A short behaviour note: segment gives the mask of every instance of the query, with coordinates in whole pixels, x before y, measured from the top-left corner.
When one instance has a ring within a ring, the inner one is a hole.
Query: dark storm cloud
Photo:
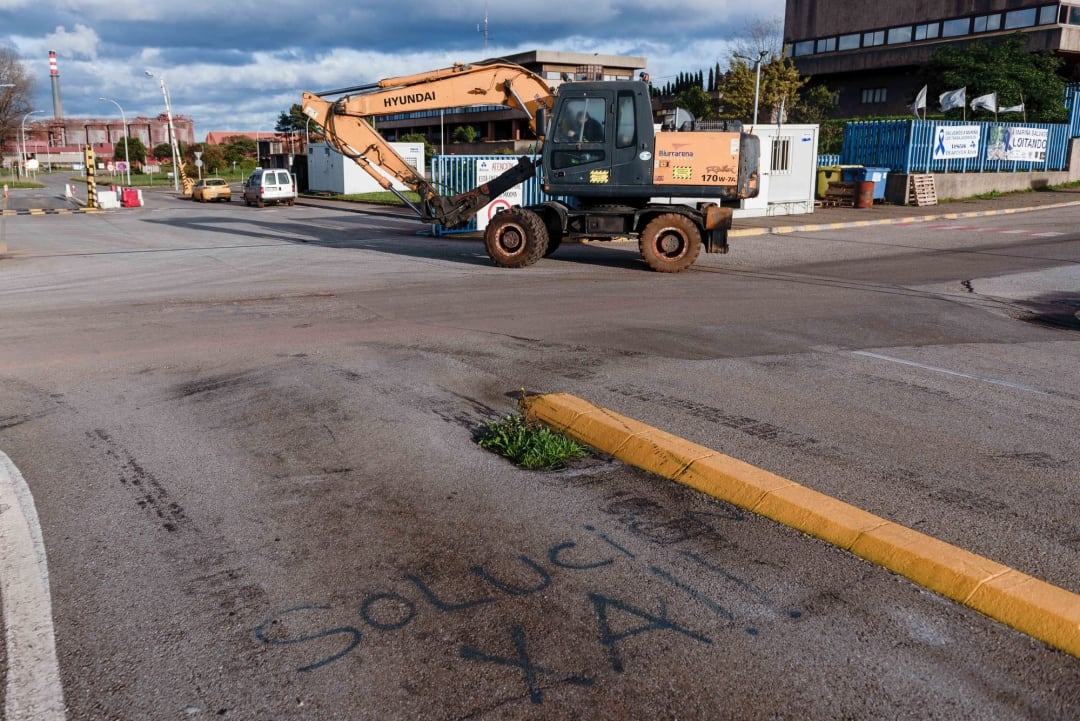
[[[161,113],[164,100],[158,83],[164,74],[175,111],[195,119],[197,137],[216,129],[269,129],[302,91],[353,85],[388,77],[534,49],[645,56],[655,80],[728,62],[732,40],[746,34],[748,23],[756,19],[782,19],[783,2],[770,0],[753,4],[731,0],[685,0],[676,8],[649,0],[548,0],[544,3],[487,3],[487,38],[481,33],[485,10],[484,0],[343,3],[339,0],[272,2],[248,0],[187,4],[152,0],[0,0],[0,45],[13,46],[35,78],[35,108],[51,108],[47,52],[58,52],[65,114],[72,116],[99,116],[111,111],[98,97],[119,100],[129,115]]]

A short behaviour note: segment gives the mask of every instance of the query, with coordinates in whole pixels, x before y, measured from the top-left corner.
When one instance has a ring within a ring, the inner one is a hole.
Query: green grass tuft
[[[477,443],[482,447],[504,456],[520,467],[537,470],[556,470],[565,468],[569,461],[590,455],[588,449],[574,441],[557,434],[541,424],[530,423],[521,414],[512,414],[479,429]]]

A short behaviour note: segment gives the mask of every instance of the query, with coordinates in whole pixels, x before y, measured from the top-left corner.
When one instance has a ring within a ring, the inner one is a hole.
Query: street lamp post
[[[123,136],[125,147],[125,162],[127,178],[127,186],[131,188],[131,175],[130,171],[128,129],[126,121],[126,116],[122,107],[116,100],[100,97],[99,101],[111,102],[117,106],[121,114],[123,126]]]
[[[19,139],[21,143],[20,157],[21,173],[26,173],[26,150],[25,127],[26,120],[31,115],[44,112],[40,110],[32,110],[25,114],[22,119],[20,126],[20,134]]]
[[[178,194],[180,191],[180,164],[181,160],[172,119],[170,99],[166,84],[164,74],[160,79],[160,84],[166,108],[167,121],[170,140],[172,157],[174,168],[174,189]],[[144,74],[149,77],[154,77],[154,73],[147,69]]]
[[[768,50],[761,50],[757,58],[753,59],[739,54],[735,54],[736,57],[753,63],[755,68],[755,87],[754,98],[753,125],[756,126],[758,121],[758,114],[760,90],[761,65],[764,59],[768,54]]]

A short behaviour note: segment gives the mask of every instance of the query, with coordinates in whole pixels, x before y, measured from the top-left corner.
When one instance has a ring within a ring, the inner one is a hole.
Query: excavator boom
[[[492,199],[535,174],[535,165],[527,158],[521,158],[518,164],[502,176],[469,191],[453,196],[444,195],[426,179],[422,169],[414,168],[382,138],[370,121],[383,115],[477,105],[498,105],[523,111],[527,114],[531,129],[540,137],[543,131],[537,124],[538,110],[551,111],[555,93],[541,77],[522,67],[503,62],[484,65],[460,65],[425,73],[382,80],[358,94],[331,100],[314,93],[303,93],[302,111],[324,129],[328,141],[343,155],[353,160],[387,190],[396,194],[426,221],[453,227],[461,226]],[[420,206],[415,205],[394,188],[395,179],[420,195]]]

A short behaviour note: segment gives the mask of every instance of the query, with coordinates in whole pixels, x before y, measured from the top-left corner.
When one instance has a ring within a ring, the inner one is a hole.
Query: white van
[[[261,208],[267,203],[283,203],[289,205],[293,205],[297,196],[296,178],[287,171],[280,169],[266,169],[256,168],[244,184],[243,197],[246,206],[256,205]]]

